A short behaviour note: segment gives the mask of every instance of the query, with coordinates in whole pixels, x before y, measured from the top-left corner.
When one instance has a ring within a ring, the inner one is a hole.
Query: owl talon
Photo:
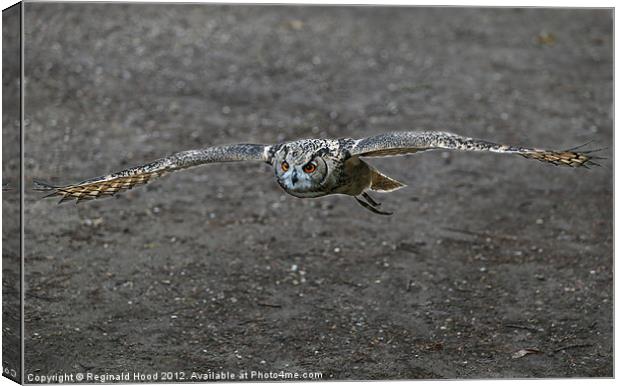
[[[364,197],[368,203],[369,203],[373,206],[378,207],[376,206],[381,206],[381,203],[378,202],[373,199],[367,192],[363,192],[362,195],[362,197]]]
[[[363,201],[357,197],[355,197],[355,198],[360,205],[374,213],[382,215],[391,215],[394,213],[392,212],[388,212],[382,211],[378,209],[371,205],[371,203]]]

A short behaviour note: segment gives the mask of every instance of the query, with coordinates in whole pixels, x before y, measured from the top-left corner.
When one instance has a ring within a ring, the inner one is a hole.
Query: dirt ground
[[[504,143],[563,149],[594,140],[590,147],[605,147],[603,167],[588,170],[555,167],[517,157],[488,154],[431,152],[414,156],[370,160],[373,165],[410,186],[388,195],[376,195],[393,216],[377,216],[359,206],[352,198],[340,196],[302,200],[286,195],[277,185],[267,164],[215,165],[174,174],[115,199],[59,205],[28,189],[26,196],[25,374],[150,372],[161,371],[192,373],[255,371],[321,372],[324,379],[613,377],[612,136],[612,15],[611,10],[438,8],[76,4],[27,3],[25,18],[26,40],[26,177],[67,184],[149,161],[179,150],[236,142],[270,143],[307,137],[361,137],[391,130],[442,129]]]
[[[18,5],[2,11],[2,78],[3,82],[2,97],[2,376],[19,381],[21,372],[21,298],[20,294],[21,282],[20,193],[21,189],[20,178],[20,102],[19,93],[20,61],[20,11]]]

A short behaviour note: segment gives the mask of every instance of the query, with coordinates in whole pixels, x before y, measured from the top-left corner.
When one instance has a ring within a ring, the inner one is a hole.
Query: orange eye
[[[309,174],[314,172],[316,169],[316,165],[312,163],[307,163],[303,168],[303,170],[304,172]]]
[[[289,165],[285,160],[283,163],[282,161],[281,168],[284,172],[288,171],[289,167]]]

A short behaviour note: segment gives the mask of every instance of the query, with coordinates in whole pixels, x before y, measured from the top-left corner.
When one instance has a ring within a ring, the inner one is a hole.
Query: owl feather
[[[600,166],[594,161],[601,158],[593,154],[596,150],[581,150],[585,145],[559,151],[500,144],[441,131],[408,131],[386,133],[359,139],[304,139],[271,145],[251,144],[238,144],[210,147],[203,149],[179,152],[146,164],[73,184],[58,186],[36,181],[34,189],[49,192],[46,197],[55,196],[60,197],[60,202],[73,200],[77,202],[111,196],[150,182],[168,173],[211,163],[245,161],[261,161],[273,165],[278,183],[288,193],[299,198],[318,197],[333,194],[344,194],[352,196],[366,209],[379,214],[392,214],[379,209],[380,204],[367,194],[368,190],[388,192],[401,188],[404,184],[380,172],[359,158],[372,157],[401,156],[431,150],[455,150],[512,154],[560,166],[587,168],[591,166]]]
[[[36,180],[34,190],[51,192],[46,197],[61,196],[59,203],[74,199],[78,202],[111,196],[149,182],[156,178],[177,170],[185,169],[205,164],[219,162],[250,161],[268,161],[267,146],[254,144],[237,144],[180,152],[157,160],[150,163],[80,182],[80,183],[62,186],[57,186]]]
[[[593,160],[602,158],[591,154],[602,149],[574,151],[586,145],[582,145],[571,149],[558,151],[499,144],[483,140],[461,136],[453,133],[432,131],[424,132],[396,132],[382,134],[358,140],[353,146],[350,154],[363,157],[376,157],[405,155],[423,151],[442,149],[446,150],[485,151],[508,154],[517,154],[526,158],[538,160],[560,166],[578,167],[601,166]]]

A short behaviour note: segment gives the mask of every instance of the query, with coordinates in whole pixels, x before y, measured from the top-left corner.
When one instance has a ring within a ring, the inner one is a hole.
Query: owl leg
[[[384,215],[390,215],[394,214],[392,212],[388,212],[382,211],[375,207],[379,205],[373,205],[369,202],[364,201],[358,198],[358,197],[354,197],[360,205],[374,213]],[[362,194],[362,197],[367,198],[363,196]]]
[[[363,192],[362,195],[363,198],[370,204],[375,207],[380,206],[381,206],[381,203],[379,203],[372,198],[367,192]]]

